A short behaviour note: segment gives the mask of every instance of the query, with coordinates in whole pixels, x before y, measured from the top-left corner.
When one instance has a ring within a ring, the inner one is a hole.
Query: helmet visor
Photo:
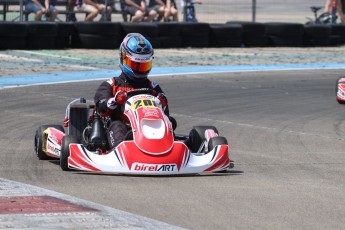
[[[147,62],[138,62],[130,60],[130,58],[125,58],[123,62],[130,68],[131,68],[133,72],[139,73],[141,74],[145,74],[149,73],[152,67],[152,60]]]

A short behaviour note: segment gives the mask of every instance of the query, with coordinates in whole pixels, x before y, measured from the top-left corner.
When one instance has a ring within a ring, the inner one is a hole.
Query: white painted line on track
[[[58,58],[63,59],[79,60],[81,60],[81,58],[77,58],[65,56],[60,55],[48,54],[40,52],[31,51],[21,50],[15,50],[16,52],[20,52],[25,53],[32,54],[40,56],[45,56]]]
[[[320,133],[311,133],[284,129],[261,126],[258,126],[253,124],[243,123],[234,122],[232,121],[220,120],[209,118],[202,117],[193,115],[189,115],[174,113],[171,114],[175,117],[194,118],[202,119],[206,121],[208,121],[217,122],[240,127],[244,127],[252,129],[258,129],[265,130],[276,133],[283,133],[295,135],[306,136],[330,139],[341,141],[343,142],[345,139],[343,138],[335,137],[324,135],[318,134]]]
[[[34,62],[42,62],[44,61],[39,59],[29,58],[21,57],[12,55],[0,54],[0,61],[17,61]]]
[[[60,65],[63,66],[71,68],[83,69],[88,70],[100,70],[100,68],[88,66],[76,65]]]

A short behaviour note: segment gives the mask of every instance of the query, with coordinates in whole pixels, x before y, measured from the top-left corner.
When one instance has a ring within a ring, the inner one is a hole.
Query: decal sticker
[[[150,172],[178,172],[176,164],[151,164],[137,163],[133,163],[132,166],[132,171]]]
[[[148,108],[153,108],[157,107],[156,102],[151,99],[147,98],[143,99],[139,99],[135,101],[134,102],[131,106],[132,110],[135,110],[141,107]]]
[[[159,115],[157,109],[148,109],[146,108],[142,110],[142,112],[144,115],[144,117],[150,117],[148,116],[153,117],[151,116],[159,117]]]

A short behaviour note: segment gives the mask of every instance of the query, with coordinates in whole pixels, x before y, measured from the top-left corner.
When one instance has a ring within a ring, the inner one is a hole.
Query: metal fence
[[[196,16],[199,22],[216,23],[224,23],[228,21],[246,21],[269,22],[296,22],[303,23],[307,21],[307,17],[313,18],[314,16],[310,8],[312,6],[317,6],[324,7],[325,3],[325,0],[305,0],[303,1],[297,0],[219,0],[202,0],[202,4],[195,4]],[[24,1],[22,0],[0,0],[0,21],[8,21],[24,19],[20,11],[21,7],[19,3]],[[179,21],[182,21],[183,17],[180,2],[182,0],[176,0],[179,12]],[[120,14],[112,14],[112,21],[123,21]],[[5,17],[4,12],[5,7],[12,10],[16,10],[19,12],[8,12]],[[86,15],[81,14],[77,14],[78,21],[82,21]],[[3,2],[12,2],[16,2],[16,4],[5,6]],[[64,21],[65,19],[65,15],[58,15],[59,20]],[[64,6],[58,6],[57,9],[65,10]],[[118,1],[115,6],[119,11],[120,9]],[[31,14],[28,19],[33,21],[33,15]],[[21,9],[25,9],[24,5]],[[324,10],[320,10],[321,13]]]

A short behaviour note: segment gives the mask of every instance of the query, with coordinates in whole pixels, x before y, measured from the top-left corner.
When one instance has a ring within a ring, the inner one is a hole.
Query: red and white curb
[[[183,229],[178,227],[137,215],[129,213],[66,195],[37,187],[0,178],[0,229],[165,229]]]

